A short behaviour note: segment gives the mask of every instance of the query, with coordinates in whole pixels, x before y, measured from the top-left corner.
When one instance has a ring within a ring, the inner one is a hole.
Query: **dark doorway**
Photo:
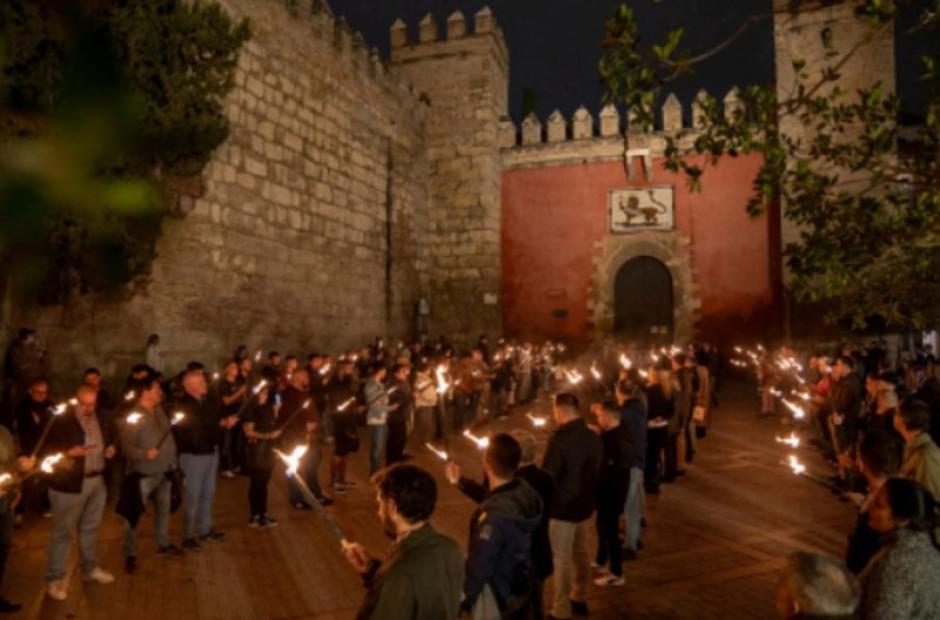
[[[623,264],[616,275],[614,296],[615,300],[615,331],[617,336],[632,342],[645,342],[668,343],[672,341],[673,325],[673,288],[671,275],[667,267],[659,260],[646,256],[640,256],[632,259]]]

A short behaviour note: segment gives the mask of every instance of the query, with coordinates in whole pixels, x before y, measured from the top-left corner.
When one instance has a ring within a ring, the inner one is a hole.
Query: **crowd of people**
[[[564,618],[588,614],[588,589],[624,586],[624,564],[641,556],[646,497],[685,474],[713,420],[720,366],[717,350],[708,346],[637,351],[606,344],[575,360],[560,345],[480,341],[459,352],[444,339],[388,346],[382,341],[335,356],[313,352],[302,359],[272,351],[251,353],[243,345],[216,371],[194,360],[176,374],[167,374],[158,336],[150,337],[144,356],[113,398],[95,367],[86,369],[77,388],[62,401],[50,399],[46,360],[33,332],[24,329],[8,354],[5,411],[0,436],[0,578],[9,553],[14,526],[29,509],[51,515],[45,591],[54,601],[68,598],[67,557],[76,536],[84,580],[108,585],[116,577],[98,564],[95,547],[105,506],[112,500],[124,521],[124,570],[137,571],[139,530],[144,516],[152,513],[157,556],[192,554],[225,538],[212,522],[217,479],[248,476],[247,526],[266,529],[278,525],[268,508],[268,489],[280,450],[307,448],[296,475],[286,477],[291,507],[299,511],[331,505],[357,484],[347,474],[348,459],[367,440],[368,468],[378,496],[380,524],[396,544],[384,563],[370,557],[359,543],[343,542],[344,555],[367,587],[359,618]],[[808,434],[834,467],[830,487],[859,504],[859,522],[849,538],[845,561],[803,552],[789,558],[780,587],[779,611],[790,617],[940,618],[940,548],[936,499],[940,490],[940,451],[935,444],[940,401],[934,358],[926,352],[894,371],[881,349],[859,352],[845,347],[834,356],[810,355],[805,375],[792,350],[754,354],[763,416],[789,416],[788,398],[805,403],[806,420],[794,419],[794,431]],[[444,478],[477,504],[468,524],[467,554],[430,524],[438,493],[433,475],[409,462],[408,450],[426,446],[442,457]],[[540,415],[538,407],[523,407],[532,426],[553,428],[540,460],[536,434],[523,429],[480,437],[483,480],[471,480],[450,457],[452,438],[533,402],[551,404],[551,419]],[[170,515],[182,508],[182,536],[177,545],[169,536]],[[544,609],[544,585],[552,579],[552,599]],[[19,605],[0,598],[0,611],[16,611]],[[592,527],[597,547],[589,550]]]
[[[848,539],[844,560],[800,552],[789,559],[780,590],[779,611],[785,617],[854,617],[884,619],[940,619],[940,448],[940,383],[937,376],[937,362],[929,347],[918,347],[901,363],[891,362],[883,343],[876,342],[865,348],[843,345],[831,356],[818,351],[806,357],[806,372],[789,348],[775,353],[764,351],[754,357],[761,394],[761,416],[792,415],[793,400],[807,405],[795,407],[794,433],[813,444],[831,465],[832,474],[827,481],[834,493],[858,505],[858,520]]]
[[[276,463],[275,448],[307,447],[296,477],[287,477],[292,508],[310,510],[309,498],[327,507],[357,484],[346,475],[348,457],[359,450],[361,425],[367,428],[369,471],[379,492],[383,526],[398,542],[396,553],[380,567],[355,543],[344,546],[349,562],[363,573],[368,590],[361,618],[450,618],[463,611],[475,618],[543,618],[543,582],[552,576],[555,594],[547,617],[564,618],[587,613],[586,593],[591,581],[602,587],[624,585],[622,561],[637,559],[640,548],[645,497],[683,474],[710,419],[716,377],[708,349],[673,351],[628,366],[607,346],[591,368],[592,382],[567,370],[563,345],[499,342],[492,348],[484,336],[472,348],[458,353],[445,339],[387,346],[381,340],[335,357],[313,352],[304,361],[268,351],[264,365],[243,346],[216,372],[193,360],[179,374],[166,374],[158,335],[149,337],[143,363],[133,366],[119,393],[112,397],[97,368],[86,369],[74,393],[61,402],[50,398],[45,355],[31,330],[24,330],[9,351],[7,393],[10,407],[0,432],[0,467],[14,483],[1,487],[2,564],[8,555],[13,527],[28,509],[48,513],[52,521],[46,575],[48,597],[59,601],[68,598],[66,559],[77,534],[83,579],[106,585],[115,576],[98,565],[95,546],[104,509],[111,498],[124,521],[124,570],[132,575],[137,569],[139,527],[146,513],[152,513],[157,556],[180,556],[225,538],[212,522],[217,477],[248,476],[248,526],[268,529],[278,524],[268,511],[267,491]],[[551,400],[555,429],[539,465],[537,437],[523,429],[486,438],[482,481],[468,480],[454,462],[445,463],[446,478],[480,506],[471,517],[468,558],[427,523],[438,491],[430,474],[407,464],[406,446],[440,446],[446,455],[453,436],[510,413],[512,407]],[[396,580],[426,569],[439,580],[447,575],[448,589],[431,580],[425,586],[394,587]],[[169,516],[182,507],[182,536],[178,545],[169,539]],[[587,547],[592,525],[599,541],[593,563]],[[328,484],[320,485],[323,454],[329,454]],[[0,611],[15,611],[19,606],[2,598]],[[416,553],[424,569],[412,568]]]

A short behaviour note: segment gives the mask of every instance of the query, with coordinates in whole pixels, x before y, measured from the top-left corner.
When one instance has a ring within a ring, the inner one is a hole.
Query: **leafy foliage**
[[[222,101],[232,87],[239,49],[251,34],[246,21],[235,23],[214,3],[173,0],[101,0],[83,3],[13,0],[0,6],[0,83],[4,88],[4,123],[0,140],[0,259],[18,284],[48,302],[63,301],[71,292],[121,292],[129,280],[149,271],[167,208],[160,183],[168,177],[198,175],[229,132]]]
[[[839,87],[842,70],[860,47],[840,40],[824,25],[819,32],[825,51],[822,66],[809,67],[804,59],[793,59],[794,81],[789,98],[779,99],[775,85],[748,86],[738,92],[738,105],[728,111],[712,97],[702,102],[703,119],[690,153],[708,156],[704,166],[679,147],[681,135],[667,138],[666,168],[684,173],[694,189],[701,189],[703,170],[723,158],[758,152],[764,157],[747,210],[755,216],[765,212],[769,204],[781,203],[784,217],[800,230],[800,238],[783,249],[790,277],[788,285],[798,301],[820,304],[830,309],[829,320],[848,321],[857,329],[874,323],[906,329],[940,325],[940,124],[940,77],[936,57],[925,57],[923,78],[932,90],[923,123],[912,130],[899,126],[900,100],[880,83],[851,93]],[[650,131],[655,123],[655,104],[664,87],[725,48],[756,22],[774,17],[772,13],[751,16],[727,39],[695,57],[682,48],[683,30],[670,31],[662,42],[645,46],[633,10],[626,4],[619,6],[607,24],[599,68],[609,101],[626,105],[639,125]],[[894,20],[909,3],[887,0],[840,0],[853,5],[855,18],[866,22],[871,38],[894,26]],[[940,1],[932,0],[920,11],[915,28],[935,36],[940,30]],[[807,10],[802,2],[791,2],[786,12]]]

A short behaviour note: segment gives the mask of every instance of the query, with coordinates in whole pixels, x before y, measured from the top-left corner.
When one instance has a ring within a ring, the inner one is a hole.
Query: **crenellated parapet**
[[[347,75],[385,91],[401,91],[417,97],[418,93],[410,83],[394,72],[376,47],[370,47],[362,34],[352,29],[344,17],[335,15],[326,0],[265,0],[267,6],[257,6],[254,23],[258,25],[257,13],[271,13],[280,12],[288,14],[299,27],[281,32],[286,39],[292,39],[303,26],[309,27],[307,31],[314,39],[323,42],[332,48],[331,67],[345,67]],[[221,0],[223,6],[237,6],[241,4],[240,0]],[[252,49],[252,41],[246,45]]]
[[[504,38],[492,11],[486,7],[470,18],[458,10],[445,18],[428,14],[416,25],[396,20],[389,30],[392,70],[414,85],[427,104],[424,144],[427,150],[429,166],[428,183],[430,205],[426,219],[429,231],[422,240],[427,256],[429,319],[439,330],[469,340],[485,333],[493,336],[501,331],[500,291],[501,273],[501,184],[500,147],[516,143],[515,127],[511,135],[503,133],[500,120],[508,114],[509,55]],[[564,119],[558,115],[548,129],[551,139],[565,140]],[[541,125],[524,130],[533,136],[541,142]]]
[[[679,138],[681,148],[690,148],[702,125],[708,94],[702,89],[690,103],[688,116],[682,102],[672,92],[666,97],[656,118],[658,128],[651,132],[641,131],[629,112],[623,115],[612,103],[602,107],[596,119],[583,105],[567,120],[558,109],[551,113],[544,123],[533,113],[526,117],[518,128],[508,117],[502,118],[500,124],[500,146],[504,168],[558,165],[620,159],[635,156],[643,157],[645,165],[649,166],[650,158],[663,155],[668,138]],[[721,101],[726,116],[732,115],[742,106],[737,87],[733,87]],[[685,120],[691,118],[691,126],[687,126]]]
[[[493,47],[496,59],[502,71],[508,74],[509,53],[502,31],[489,7],[484,7],[474,15],[472,20],[468,20],[465,14],[459,10],[449,15],[442,25],[433,14],[429,13],[417,24],[416,29],[410,29],[404,21],[397,19],[390,28],[390,51],[392,64],[401,64],[430,57],[442,53],[468,53],[479,52],[482,47]]]

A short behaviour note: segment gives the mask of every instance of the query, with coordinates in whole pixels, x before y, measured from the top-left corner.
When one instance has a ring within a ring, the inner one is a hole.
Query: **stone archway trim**
[[[589,303],[596,336],[612,336],[614,328],[614,292],[616,275],[621,267],[635,257],[648,256],[661,261],[667,268],[672,276],[673,292],[673,325],[674,341],[681,343],[691,342],[694,336],[694,327],[700,302],[696,294],[693,270],[688,250],[689,239],[673,231],[665,232],[650,231],[618,235],[609,235],[598,243],[594,261],[595,265],[594,277],[589,295]]]

